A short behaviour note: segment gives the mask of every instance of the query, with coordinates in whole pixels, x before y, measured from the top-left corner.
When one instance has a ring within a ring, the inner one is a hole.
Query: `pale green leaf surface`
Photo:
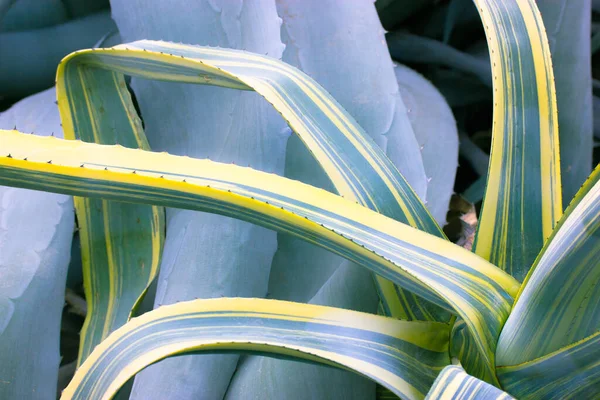
[[[7,12],[13,4],[16,1],[14,0],[0,0],[0,21],[1,23],[3,19]]]
[[[11,152],[12,156],[0,158],[0,182],[10,185],[102,197],[108,199],[141,202],[176,207],[210,211],[242,219],[283,232],[292,233],[361,264],[387,279],[433,303],[459,314],[476,337],[477,344],[488,366],[493,362],[496,337],[508,314],[518,283],[511,277],[474,254],[445,240],[415,229],[327,192],[294,181],[246,168],[225,165],[205,160],[197,160],[118,147],[41,138],[5,131],[1,133],[5,151]],[[111,185],[108,192],[103,185]],[[43,161],[51,157],[54,162]]]
[[[475,0],[486,31],[492,66],[494,89],[494,109],[490,163],[485,194],[474,246],[475,252],[511,274],[521,282],[562,214],[557,112],[553,72],[549,49],[541,18],[534,2],[529,0]]]
[[[277,398],[294,399],[373,399],[375,395],[375,383],[348,372],[328,367],[266,357],[251,356],[242,360],[228,389],[226,399],[248,398],[253,399],[273,399]],[[314,297],[310,300],[311,304],[322,305],[371,313],[375,313],[378,301],[372,278],[367,270],[344,260],[342,264],[333,274]]]
[[[396,64],[394,69],[403,99],[406,105],[408,117],[418,142],[427,176],[427,207],[440,226],[444,226],[446,222],[446,215],[453,190],[458,164],[458,135],[456,123],[452,111],[439,91],[426,79],[418,73],[405,66]],[[402,154],[403,144],[391,138],[388,146],[387,155],[393,160],[400,158]]]
[[[284,131],[285,123],[270,105],[254,93],[181,83],[153,81],[133,77],[131,84],[138,101],[149,143],[154,150],[251,166],[269,172],[282,173],[285,145],[289,133]],[[184,300],[229,296],[262,297],[266,295],[270,264],[277,245],[275,233],[254,225],[225,217],[189,211],[167,209],[167,235],[161,272],[157,284],[155,307]],[[273,0],[248,2],[224,0],[113,1],[112,12],[124,40],[157,39],[246,50],[279,58],[283,49],[279,35],[280,24]],[[168,397],[222,399],[238,359],[236,355],[221,356],[203,355],[167,360],[149,368],[136,378],[132,398],[147,399]]]
[[[497,378],[491,376],[488,368],[477,347],[477,343],[469,332],[468,328],[463,319],[458,318],[455,322],[452,328],[450,342],[450,351],[451,357],[455,357],[459,360],[461,365],[465,370],[469,371],[470,375],[476,376],[489,381],[493,381]]]
[[[351,370],[378,382],[406,399],[421,399],[440,369],[449,362],[447,352],[447,325],[441,323],[400,321],[368,314],[327,307],[260,299],[221,298],[190,301],[159,308],[133,320],[102,343],[89,359],[77,372],[71,383],[63,393],[62,399],[110,398],[123,383],[141,369],[165,357],[200,351],[247,351],[279,354]]]
[[[446,366],[437,378],[427,396],[426,399],[433,400],[441,399],[448,400],[490,400],[494,399],[499,400],[515,400],[512,396],[487,383],[467,374],[460,366]]]
[[[75,197],[74,201],[77,214],[82,253],[82,263],[84,286],[88,309],[81,333],[78,363],[79,365],[106,336],[127,321],[157,275],[164,235],[164,210],[159,207],[79,197]],[[107,70],[89,68],[76,70],[57,77],[57,96],[66,138],[102,144],[118,144],[131,148],[149,149],[140,121],[133,106],[123,78]]]
[[[501,333],[497,353],[497,366],[510,366],[523,363],[545,355],[600,331],[600,314],[598,310],[600,306],[600,259],[600,165],[585,184],[567,209],[560,223],[542,251],[526,280],[509,318]],[[563,370],[569,371],[566,365]]]
[[[153,150],[244,165],[279,174],[283,172],[285,146],[289,133],[283,120],[271,106],[255,93],[204,86],[177,83],[178,77],[174,76],[174,82],[162,82],[133,78],[131,84],[139,104],[148,140]],[[277,245],[275,232],[241,221],[220,216],[184,210],[168,209],[167,214],[167,233],[154,307],[194,298],[231,297],[262,297],[266,295],[270,264]],[[280,38],[280,23],[273,0],[248,1],[230,0],[123,0],[112,0],[112,12],[124,40],[151,39],[242,49],[279,58],[283,49]],[[136,379],[132,395],[134,399],[161,399],[172,396],[182,399],[222,399],[239,357],[233,355],[198,355],[166,360],[145,370]]]
[[[549,399],[553,400],[572,399],[592,399],[598,397],[600,384],[600,365],[597,361],[600,357],[600,331],[580,341],[537,359],[518,365],[507,367],[501,367],[497,369],[498,377],[504,389],[519,399]]]
[[[367,136],[359,125],[324,91],[312,80],[300,72],[276,60],[249,53],[152,41],[140,41],[112,48],[77,52],[66,59],[61,65],[58,76],[75,73],[78,62],[96,65],[97,61],[105,68],[154,79],[224,86],[239,89],[254,89],[270,101],[307,145],[330,177],[338,192],[347,197],[394,218],[443,237],[443,232],[404,178],[376,144]],[[409,303],[417,302],[413,295],[405,295]],[[431,314],[434,310],[424,309],[424,315]],[[300,112],[298,104],[308,108]],[[386,289],[394,292],[393,285]]]
[[[393,71],[393,65],[384,41],[383,30],[372,4],[367,2],[354,4],[342,1],[278,1],[278,11],[283,20],[282,37],[286,47],[282,60],[297,67],[321,84],[357,122],[400,171],[421,199],[425,199],[426,179],[421,156]],[[274,297],[287,293],[291,286],[301,286],[298,281],[306,282],[307,294],[300,299],[307,302],[337,267],[341,264],[341,260],[289,237],[281,236],[278,241],[279,247],[272,268],[269,292]],[[290,139],[286,159],[286,176],[322,187],[330,187],[320,168],[314,168],[315,160],[299,140]],[[388,290],[379,290],[389,314],[398,317],[407,317],[407,305],[397,306],[401,301],[394,287],[388,284]],[[365,205],[380,207],[386,200],[376,198],[377,204]],[[448,319],[447,313],[437,309],[440,319]],[[388,215],[400,215],[405,212],[398,208]],[[388,150],[396,146],[391,155]],[[292,294],[299,289],[291,289]],[[358,198],[359,203],[366,203]]]
[[[55,393],[60,359],[59,344],[60,322],[64,301],[65,284],[74,227],[73,203],[70,196],[0,186],[0,399],[45,399],[47,393]],[[62,136],[54,89],[53,88],[22,100],[0,115],[0,128],[12,129],[15,125],[24,130],[45,136],[53,134]]]

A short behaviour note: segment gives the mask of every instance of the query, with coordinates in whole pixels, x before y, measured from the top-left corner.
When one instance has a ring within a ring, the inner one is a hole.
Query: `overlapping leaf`
[[[475,252],[508,272],[518,280],[522,280],[562,213],[556,98],[550,53],[541,18],[534,1],[529,0],[476,0],[487,36],[493,75],[494,97],[493,137],[487,185],[475,245]]]
[[[11,157],[0,157],[0,184],[63,192],[107,199],[148,203],[220,213],[294,235],[326,248],[366,267],[389,280],[437,305],[462,316],[472,333],[487,365],[493,362],[495,343],[500,328],[507,317],[518,283],[502,271],[466,250],[447,241],[417,230],[327,192],[294,181],[241,167],[112,146],[103,146],[71,141],[38,138],[4,130],[1,134],[4,150],[11,153]]]
[[[500,400],[509,400],[514,399],[510,395],[487,383],[465,373],[463,369],[458,366],[447,366],[442,371],[434,383],[426,398],[431,400],[442,399],[465,400],[489,400],[493,399]]]
[[[184,302],[159,308],[133,320],[117,331],[101,344],[81,367],[62,395],[63,399],[109,398],[134,374],[145,367],[165,357],[195,352],[246,351],[277,354],[348,369],[375,380],[398,395],[408,399],[422,398],[440,370],[449,362],[447,352],[447,325],[441,323],[402,321],[341,309],[272,300],[222,298]]]
[[[541,253],[527,278],[499,339],[497,354],[497,364],[503,366],[511,366],[534,360],[585,338],[596,333],[600,327],[600,314],[598,310],[600,303],[600,215],[600,165],[584,185],[566,211],[563,218]],[[565,372],[575,367],[564,365]]]
[[[93,77],[101,73],[95,71],[97,67],[114,71],[115,84],[102,86],[102,90],[108,92],[119,85],[118,73],[161,80],[221,86],[258,92],[277,109],[308,148],[340,194],[383,214],[440,237],[445,237],[442,231],[405,179],[385,154],[346,111],[312,79],[289,65],[267,57],[245,52],[152,41],[139,41],[106,49],[86,50],[74,53],[61,62],[57,75],[59,97],[68,100],[60,104],[64,114],[90,111],[94,116],[90,121],[101,119],[104,112],[108,117],[114,112],[121,115],[123,110],[93,107],[86,109],[82,104],[92,104],[78,87],[81,81],[90,88],[94,87]],[[410,308],[422,309],[423,318],[447,320],[449,314],[420,300],[411,293],[405,293],[390,283],[378,278],[379,289],[387,310],[394,315],[411,315]],[[66,118],[65,131],[79,130],[68,121],[76,118]],[[132,109],[132,105],[114,101],[115,106]],[[91,125],[95,122],[78,122]],[[82,92],[81,96],[70,93]]]
[[[584,399],[597,397],[600,380],[600,365],[597,361],[600,357],[600,332],[596,332],[580,341],[542,357],[517,365],[505,367],[498,367],[497,371],[499,379],[504,389],[519,399],[563,399],[567,398]]]
[[[97,345],[111,332],[126,322],[156,276],[158,271],[164,235],[164,210],[160,207],[108,201],[86,197],[74,197],[80,232],[84,285],[88,310],[82,330],[78,363],[82,362]],[[132,103],[122,76],[105,70],[90,68],[74,69],[71,75],[58,75],[57,80],[57,96],[65,138],[104,144],[119,144],[132,148],[149,149],[141,124]]]

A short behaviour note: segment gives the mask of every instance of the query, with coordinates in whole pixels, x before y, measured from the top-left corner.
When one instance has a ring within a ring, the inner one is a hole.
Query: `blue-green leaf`
[[[442,371],[435,381],[426,398],[429,400],[436,400],[440,399],[449,400],[514,400],[514,398],[508,394],[491,385],[465,373],[461,367],[457,366],[447,366]]]
[[[44,399],[55,394],[60,360],[59,346],[60,324],[64,300],[66,278],[74,227],[73,203],[70,196],[0,186],[0,399]],[[15,126],[41,136],[62,136],[54,88],[19,101],[10,109],[0,114],[0,128],[11,128]]]
[[[451,196],[454,191],[454,185],[458,161],[458,133],[455,119],[450,108],[441,94],[430,82],[421,75],[407,67],[396,64],[395,71],[402,97],[406,105],[408,117],[418,142],[427,176],[427,187],[426,204],[428,209],[440,226],[444,226]],[[387,155],[393,160],[400,158],[404,153],[402,143],[391,138],[388,146]]]
[[[497,352],[497,366],[512,366],[536,359],[580,340],[597,332],[600,327],[600,314],[598,310],[600,306],[600,259],[600,165],[578,193],[566,211],[560,223],[540,254],[525,281],[518,298],[500,336]],[[573,367],[564,365],[565,374]]]
[[[244,165],[282,175],[286,141],[290,133],[284,121],[268,103],[254,93],[181,83],[176,83],[180,77],[174,76],[171,83],[132,78],[131,84],[139,105],[149,143],[153,150]],[[160,275],[158,279],[155,307],[184,300],[229,296],[262,297],[266,295],[271,261],[277,245],[275,232],[241,221],[220,216],[184,210],[167,209],[167,233]],[[112,0],[112,12],[124,41],[143,39],[159,39],[177,42],[246,50],[280,59],[283,49],[280,37],[280,22],[273,0],[244,1],[218,0],[162,0],[158,1],[136,0]],[[234,355],[200,355],[167,360],[149,368],[137,377],[132,394],[133,399],[160,399],[172,396],[180,398],[222,398],[236,367],[238,357]]]
[[[244,351],[280,354],[353,371],[378,382],[402,397],[408,399],[422,399],[437,374],[449,361],[447,351],[448,326],[443,323],[403,321],[362,313],[327,307],[263,299],[222,298],[190,301],[159,308],[133,320],[104,341],[77,372],[61,399],[111,398],[121,385],[141,369],[165,357],[195,352]]]

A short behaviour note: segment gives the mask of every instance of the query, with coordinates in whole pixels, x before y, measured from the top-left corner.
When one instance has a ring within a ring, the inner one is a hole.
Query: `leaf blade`
[[[444,368],[436,380],[433,386],[425,399],[431,399],[450,398],[456,400],[468,400],[466,399],[481,400],[493,399],[502,400],[508,400],[513,399],[513,397],[497,388],[465,373],[463,369],[458,366],[452,365]]]
[[[598,329],[600,321],[597,311],[600,295],[597,284],[600,279],[600,165],[583,186],[567,209],[555,231],[541,252],[525,281],[511,313],[504,327],[498,343],[497,358],[498,365],[509,366],[523,363],[543,356],[595,333]]]
[[[174,207],[217,212],[301,237],[371,269],[376,273],[437,305],[460,314],[476,337],[478,347],[488,365],[494,360],[493,350],[499,330],[508,314],[518,283],[508,275],[467,250],[435,236],[422,232],[331,194],[294,181],[245,168],[211,162],[121,148],[68,141],[42,139],[5,131],[1,133],[6,149],[15,154],[12,158],[0,157],[0,181],[6,184],[101,197],[125,201],[146,202]],[[23,161],[28,149],[36,149],[34,155]],[[53,155],[57,165],[42,160]],[[155,170],[160,165],[163,171]],[[197,171],[195,175],[186,171]]]
[[[475,0],[486,30],[494,81],[494,114],[492,145],[487,185],[475,242],[475,252],[522,280],[562,213],[556,98],[550,52],[539,12],[534,2],[529,0]],[[533,89],[528,82],[537,82]]]
[[[222,298],[190,301],[162,307],[133,320],[104,341],[77,372],[72,382],[64,391],[62,398],[66,399],[111,397],[121,385],[142,368],[166,356],[204,350],[243,350],[273,352],[296,357],[301,356],[309,360],[350,369],[380,382],[398,394],[408,398],[419,398],[440,369],[447,363],[447,324],[425,322],[419,323],[393,320],[368,314],[334,308],[271,300]]]
[[[164,210],[160,207],[109,201],[98,199],[75,197],[74,201],[80,229],[84,288],[88,306],[88,312],[82,328],[78,364],[82,363],[95,347],[115,329],[127,322],[158,273],[164,236]],[[109,71],[91,68],[78,68],[57,81],[57,98],[66,140],[76,139],[99,144],[120,144],[127,147],[149,150],[149,146],[122,76]]]
[[[356,122],[332,97],[307,75],[277,60],[251,53],[154,41],[139,41],[107,49],[83,50],[66,57],[59,67],[57,74],[60,107],[64,115],[74,114],[66,120],[65,130],[75,129],[68,120],[78,120],[78,108],[86,94],[69,98],[69,107],[61,101],[78,83],[73,75],[88,73],[88,67],[99,67],[122,73],[154,79],[213,85],[246,90],[255,90],[275,107],[298,135],[321,165],[339,193],[383,214],[443,238],[444,233],[406,180],[384,153]],[[449,318],[447,313],[398,288],[393,288],[381,278],[376,278],[387,309],[398,317],[411,314],[403,311],[414,304],[428,311],[422,315],[432,319],[445,320]],[[126,110],[131,111],[133,106],[125,105]],[[90,113],[99,114],[89,106]],[[131,121],[137,120],[132,112]]]

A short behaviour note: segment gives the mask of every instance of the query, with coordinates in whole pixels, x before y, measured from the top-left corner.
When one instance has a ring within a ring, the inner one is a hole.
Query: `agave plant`
[[[136,375],[131,398],[333,398],[376,396],[394,395],[403,398],[537,398],[594,397],[600,384],[596,304],[600,298],[600,166],[594,170],[563,213],[557,103],[550,49],[536,4],[528,0],[475,0],[486,31],[494,96],[493,138],[483,204],[472,251],[448,241],[442,229],[457,159],[442,165],[440,147],[456,145],[456,131],[437,135],[436,126],[453,126],[453,116],[437,91],[409,68],[363,70],[401,86],[404,99],[396,92],[366,107],[348,86],[363,84],[331,69],[324,60],[299,49],[315,49],[324,20],[338,25],[364,14],[366,23],[352,32],[359,43],[331,56],[350,59],[362,47],[379,54],[383,34],[372,4],[351,6],[330,2],[309,19],[312,2],[255,2],[242,12],[227,4],[208,11],[221,14],[227,40],[244,39],[247,51],[152,40],[160,23],[155,13],[142,22],[127,16],[141,3],[113,1],[113,15],[127,44],[77,51],[64,58],[58,68],[55,88],[62,130],[54,117],[39,120],[36,131],[62,131],[65,139],[0,129],[0,194],[3,204],[20,207],[2,227],[15,225],[31,208],[55,218],[17,231],[12,249],[28,236],[36,241],[31,253],[11,261],[13,276],[2,274],[8,290],[0,291],[0,332],[14,342],[30,320],[57,324],[73,221],[67,210],[73,195],[80,240],[87,310],[75,375],[61,396],[66,399],[111,398]],[[11,341],[3,339],[1,374],[16,381],[0,388],[6,398],[34,398],[48,386],[29,387],[19,371],[34,368],[35,357],[19,360]],[[410,104],[443,104],[428,125],[417,125]],[[257,14],[265,36],[245,38],[247,25],[228,25]],[[182,116],[163,119],[151,111],[182,98]],[[24,305],[28,299],[40,305],[46,295],[59,300],[48,314]],[[144,295],[156,289],[154,310],[143,312]],[[191,132],[199,118],[209,130],[203,141]],[[131,84],[145,119],[140,119],[124,76],[133,76]],[[54,359],[47,368],[56,370],[58,352],[50,342],[42,346]],[[392,50],[411,38],[398,35],[388,38]],[[59,277],[44,280],[41,268],[52,265]],[[279,29],[278,14],[286,29],[281,41],[271,34]],[[53,89],[25,101],[47,101]],[[42,204],[54,207],[53,213],[44,213]],[[295,17],[316,24],[306,28]],[[377,98],[379,87],[365,97]],[[55,257],[40,261],[39,253]],[[30,269],[15,274],[21,264]],[[391,122],[382,127],[381,115]],[[230,119],[234,110],[242,120]],[[274,231],[279,233],[276,253]]]

